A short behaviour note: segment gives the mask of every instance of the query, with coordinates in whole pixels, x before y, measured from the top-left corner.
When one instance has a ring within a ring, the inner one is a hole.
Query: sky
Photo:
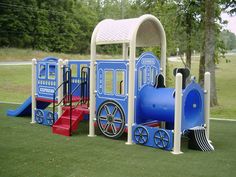
[[[232,16],[232,17],[225,13],[221,13],[223,14],[221,16],[223,20],[227,20],[229,22],[227,23],[229,24],[225,25],[225,29],[227,29],[236,35],[236,15]]]

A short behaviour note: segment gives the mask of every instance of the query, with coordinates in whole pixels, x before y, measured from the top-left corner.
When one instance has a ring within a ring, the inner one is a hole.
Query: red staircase
[[[52,127],[52,131],[54,134],[58,134],[66,136],[70,136],[72,132],[77,130],[78,128],[79,123],[83,120],[83,116],[86,114],[89,114],[89,109],[88,111],[87,105],[78,105],[77,107],[73,108],[72,109],[71,126],[71,132],[70,129],[70,106],[67,106],[63,107],[63,111],[64,111],[60,118],[58,119],[57,120]]]

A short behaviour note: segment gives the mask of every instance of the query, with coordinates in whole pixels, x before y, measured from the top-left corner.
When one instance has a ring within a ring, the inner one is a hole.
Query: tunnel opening
[[[202,114],[203,108],[203,101],[201,96],[198,90],[194,89],[187,93],[186,98],[184,104],[184,127],[187,128],[191,128],[197,126],[198,123]]]

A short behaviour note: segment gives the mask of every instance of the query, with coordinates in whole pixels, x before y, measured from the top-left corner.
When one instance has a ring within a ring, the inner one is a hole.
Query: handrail
[[[55,90],[54,88],[53,99],[53,125],[55,122],[55,107],[60,105],[62,101],[64,101],[66,97],[67,99],[69,94],[66,94],[61,100],[57,100],[57,104],[55,104],[56,100],[56,94],[60,87],[64,86],[64,84],[68,84],[68,88],[70,89],[71,88],[70,84],[71,86],[71,69],[68,67],[64,67],[68,69],[69,69],[69,70],[65,72],[65,74],[67,78],[67,80],[63,81]]]
[[[123,80],[121,80],[120,83],[120,95],[122,95],[122,86]]]
[[[81,81],[83,88],[81,88],[81,93],[82,103],[86,103],[85,98],[87,98],[87,107],[89,107],[89,84],[90,72],[90,68],[88,66],[84,67],[86,66],[82,67],[81,72]],[[84,94],[84,89],[85,91],[84,87],[86,87],[86,91]],[[87,72],[83,70],[86,69],[87,69]],[[82,79],[84,79],[83,81],[82,83]]]

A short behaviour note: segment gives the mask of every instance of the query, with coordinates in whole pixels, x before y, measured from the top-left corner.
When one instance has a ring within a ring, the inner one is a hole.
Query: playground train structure
[[[71,136],[78,128],[80,122],[85,120],[89,121],[89,137],[95,137],[95,127],[105,136],[109,138],[119,138],[123,133],[127,133],[127,140],[126,144],[139,144],[171,151],[174,154],[181,154],[181,136],[188,136],[189,142],[188,144],[189,148],[204,151],[210,151],[214,149],[209,140],[209,119],[210,73],[205,73],[204,89],[196,82],[194,77],[190,77],[190,71],[185,68],[177,68],[173,71],[175,79],[175,88],[170,88],[166,87],[166,41],[164,30],[159,20],[155,17],[151,15],[144,15],[138,18],[118,20],[113,20],[109,19],[101,21],[94,30],[91,40],[91,56],[90,60],[65,60],[49,57],[40,60],[32,59],[32,94],[19,108],[6,112],[10,116],[27,116],[32,115],[32,123],[36,123],[51,126],[53,133],[67,136]],[[96,45],[122,44],[123,48],[123,59],[96,59]],[[150,46],[160,46],[160,59],[150,52],[145,52],[136,58],[136,47],[148,47]],[[53,108],[48,108],[50,104]]]

